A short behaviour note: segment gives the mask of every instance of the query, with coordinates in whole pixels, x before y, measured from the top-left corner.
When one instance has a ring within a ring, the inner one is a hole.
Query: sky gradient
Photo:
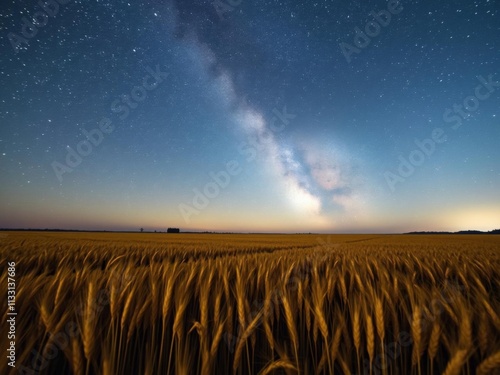
[[[7,0],[0,5],[0,174],[0,227],[130,230],[164,230],[169,226],[186,230],[284,232],[397,232],[424,230],[494,229],[500,227],[500,21],[500,4],[493,0],[440,3],[425,1],[377,2],[221,0],[147,1],[120,4],[110,1],[69,1],[23,2]]]

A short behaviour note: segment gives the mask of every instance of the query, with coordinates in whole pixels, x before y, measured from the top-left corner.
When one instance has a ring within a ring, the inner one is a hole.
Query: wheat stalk
[[[369,357],[370,363],[370,368],[372,364],[374,356],[375,346],[375,339],[374,332],[373,323],[371,315],[367,312],[365,313],[366,327],[367,349]]]
[[[495,311],[491,306],[489,302],[484,298],[483,297],[482,301],[485,309],[489,315],[491,319],[491,320],[497,329],[500,330],[500,318]]]
[[[71,340],[72,367],[74,374],[75,375],[83,375],[84,373],[84,362],[79,342],[76,338],[72,337]]]
[[[264,369],[260,372],[260,375],[267,375],[271,373],[275,370],[280,369],[296,370],[295,366],[290,362],[286,360],[281,359],[270,364]]]
[[[439,341],[441,333],[442,330],[438,319],[436,318],[433,324],[429,341],[428,348],[428,354],[431,360],[433,360],[436,356],[439,346]]]
[[[217,353],[218,346],[222,338],[224,330],[224,325],[225,324],[221,323],[217,326],[217,329],[214,336],[213,337],[211,346],[210,351],[210,355],[213,359]]]
[[[233,365],[233,370],[236,371],[239,365],[242,353],[243,348],[248,338],[252,333],[257,326],[260,319],[263,313],[262,309],[255,317],[252,322],[248,325],[239,338],[236,348],[235,353]]]
[[[296,330],[293,314],[292,309],[288,300],[287,296],[284,294],[282,298],[282,301],[285,314],[285,318],[286,322],[295,350],[297,350],[299,344],[298,339],[298,334]]]
[[[83,330],[82,335],[84,351],[85,356],[87,360],[90,360],[94,343],[94,325],[97,318],[96,313],[94,310],[95,307],[94,304],[96,300],[95,296],[96,294],[95,286],[93,281],[90,281],[88,285],[87,298],[86,305],[86,309],[83,322]]]
[[[382,302],[380,298],[376,297],[375,298],[375,320],[377,331],[379,337],[381,342],[383,342],[385,334],[384,321],[384,316]]]
[[[489,326],[488,321],[487,314],[483,309],[480,314],[478,330],[478,337],[479,347],[483,355],[486,351],[488,346]]]
[[[476,375],[483,375],[494,374],[492,370],[499,369],[500,369],[500,351],[497,351],[497,352],[491,355],[481,362],[476,371]]]
[[[340,344],[341,337],[342,331],[342,327],[339,325],[334,333],[331,345],[330,350],[331,361],[334,362],[337,357]]]
[[[470,318],[469,314],[466,308],[462,302],[460,309],[461,313],[461,320],[459,338],[459,346],[461,349],[470,350],[472,346],[473,341],[472,334],[472,330]]]
[[[238,267],[236,270],[236,292],[237,308],[237,312],[240,326],[244,329],[246,327],[245,300],[244,298],[245,290],[241,276],[240,270]]]
[[[459,375],[463,365],[465,363],[467,356],[467,350],[463,349],[465,350],[458,350],[448,363],[443,375]]]
[[[355,303],[354,306],[353,316],[352,320],[353,338],[355,347],[358,353],[360,349],[361,345],[361,337],[360,316],[360,311],[357,303]]]
[[[129,311],[132,309],[132,303],[134,299],[134,288],[131,288],[131,289],[127,291],[128,295],[123,309],[121,323],[121,328],[123,331],[126,324]]]
[[[420,361],[421,347],[422,322],[422,314],[421,310],[418,305],[414,307],[411,325],[411,331],[413,342],[412,361],[413,366]]]
[[[175,267],[174,265],[174,270],[172,270],[170,274],[167,274],[166,281],[166,289],[163,300],[162,309],[162,314],[164,321],[169,316],[171,303],[174,288],[175,278],[174,280],[175,274]]]

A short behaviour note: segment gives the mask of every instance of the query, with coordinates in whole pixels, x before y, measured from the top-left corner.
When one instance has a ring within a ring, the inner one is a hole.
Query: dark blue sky
[[[24,2],[5,0],[0,7],[0,176],[0,227],[48,227],[98,229],[163,229],[169,226],[200,230],[393,232],[415,230],[494,229],[500,221],[500,147],[500,55],[500,2],[494,1],[417,2],[261,1],[239,0],[201,1],[145,1],[138,3],[62,1]]]

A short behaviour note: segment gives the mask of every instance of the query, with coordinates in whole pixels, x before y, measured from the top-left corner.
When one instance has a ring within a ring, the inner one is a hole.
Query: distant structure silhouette
[[[167,233],[180,233],[180,229],[178,228],[168,228],[167,231]]]

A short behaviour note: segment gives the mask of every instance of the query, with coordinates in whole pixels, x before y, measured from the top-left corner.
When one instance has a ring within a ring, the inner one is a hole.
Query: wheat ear
[[[462,350],[458,350],[448,363],[448,364],[443,375],[459,375],[463,365],[464,364],[467,357],[467,351],[468,350],[464,349]]]
[[[491,355],[481,362],[476,371],[476,375],[482,375],[493,374],[492,370],[496,369],[500,369],[500,351],[497,352]]]

